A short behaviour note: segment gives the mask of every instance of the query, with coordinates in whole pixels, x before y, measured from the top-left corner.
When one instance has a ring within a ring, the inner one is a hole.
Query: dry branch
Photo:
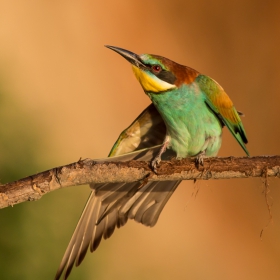
[[[64,187],[94,183],[131,182],[145,179],[149,181],[170,180],[185,180],[202,179],[202,180],[215,179],[246,178],[255,177],[280,177],[280,156],[259,156],[257,157],[250,157],[236,158],[232,157],[224,158],[208,158],[204,160],[204,165],[197,168],[193,159],[162,161],[157,174],[152,172],[148,162],[140,161],[116,162],[103,162],[87,159],[49,170],[4,185],[0,185],[0,208],[2,208],[26,201],[38,200],[43,195],[51,191]]]

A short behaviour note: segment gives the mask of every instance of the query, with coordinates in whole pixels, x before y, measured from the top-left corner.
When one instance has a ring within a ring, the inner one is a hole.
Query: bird
[[[113,161],[142,160],[150,161],[152,170],[156,173],[161,161],[174,157],[178,159],[193,157],[198,165],[203,165],[204,158],[216,156],[221,146],[223,127],[227,127],[248,157],[249,155],[246,145],[248,142],[245,130],[240,117],[242,113],[236,110],[230,98],[221,86],[213,79],[187,66],[182,65],[162,56],[149,54],[138,55],[132,52],[122,48],[106,45],[106,47],[114,51],[126,59],[132,66],[132,70],[147,96],[149,97],[152,103],[122,132],[113,146],[107,158],[98,160],[96,162]],[[102,239],[110,238],[116,227],[120,228],[126,224],[129,218],[149,227],[153,227],[157,222],[163,208],[181,181],[168,181],[148,182],[144,179],[137,182],[123,183],[90,184],[91,193],[72,236],[55,276],[55,280],[59,280],[62,275],[64,280],[68,278],[74,265],[79,266],[83,260],[88,250],[92,252],[97,249]]]

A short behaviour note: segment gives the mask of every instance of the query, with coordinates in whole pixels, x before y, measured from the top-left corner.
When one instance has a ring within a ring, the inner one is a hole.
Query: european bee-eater
[[[133,71],[145,92],[153,103],[145,109],[131,125],[120,134],[109,155],[109,161],[138,159],[151,161],[151,166],[155,170],[161,159],[167,157],[173,153],[177,158],[196,157],[198,164],[203,164],[203,158],[217,155],[221,145],[222,127],[226,126],[249,157],[246,146],[247,142],[246,134],[238,113],[229,97],[218,83],[209,77],[201,74],[192,68],[181,65],[161,56],[147,54],[139,55],[117,47],[106,46],[121,55],[132,64]],[[106,239],[111,236],[115,228],[125,225],[129,218],[150,227],[155,225],[162,210],[175,189],[181,181],[155,182],[144,182],[125,183],[91,184],[92,192],[85,207],[68,246],[55,277],[58,280],[65,270],[64,279],[68,277],[74,264],[79,265],[84,258],[88,249],[95,251],[99,245],[102,238]]]

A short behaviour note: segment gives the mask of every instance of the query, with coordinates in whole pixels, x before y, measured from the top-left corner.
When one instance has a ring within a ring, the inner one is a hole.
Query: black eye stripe
[[[146,65],[152,73],[160,79],[166,82],[171,84],[175,84],[176,78],[176,76],[171,72],[164,69],[159,65],[158,65],[161,69],[162,70],[157,73],[154,71],[152,69],[153,66],[157,66],[155,65],[148,64],[150,65]]]
[[[172,72],[164,70],[163,68],[162,71],[157,74],[156,76],[160,79],[171,84],[174,84],[176,80],[176,78],[175,76]]]

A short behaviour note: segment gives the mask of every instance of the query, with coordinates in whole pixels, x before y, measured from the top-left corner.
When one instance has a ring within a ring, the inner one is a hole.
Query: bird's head
[[[196,70],[179,64],[161,56],[148,54],[137,55],[137,54],[121,48],[110,46],[105,46],[108,48],[116,52],[122,56],[132,64],[133,72],[143,88],[145,92],[150,93],[159,93],[164,92],[180,87],[183,83],[190,84],[199,74]]]

